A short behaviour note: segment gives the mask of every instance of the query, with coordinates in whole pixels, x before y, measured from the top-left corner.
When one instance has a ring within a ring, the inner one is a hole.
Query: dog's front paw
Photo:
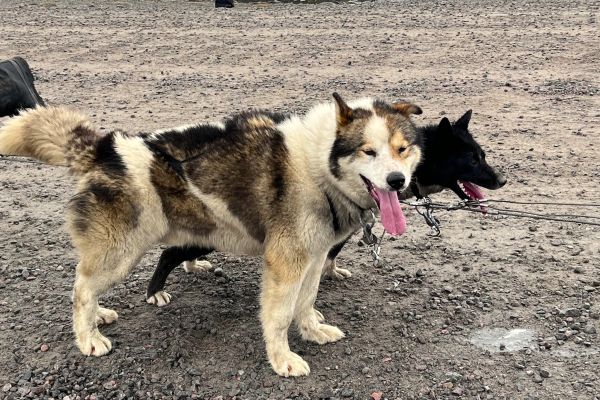
[[[112,348],[112,345],[109,339],[105,337],[96,329],[88,333],[77,338],[77,345],[80,350],[84,355],[91,356],[101,356],[106,354],[110,352]]]
[[[189,273],[193,273],[206,272],[212,269],[212,265],[209,261],[205,260],[194,260],[192,261],[188,261],[184,262],[184,267],[185,272]]]
[[[326,324],[320,323],[315,324],[311,324],[310,326],[300,326],[300,332],[303,338],[306,340],[322,344],[333,342],[342,339],[345,335],[340,329],[334,326]]]
[[[106,325],[110,324],[114,322],[118,319],[118,315],[114,310],[106,309],[108,308],[99,307],[97,312],[95,321],[98,326],[102,325]]]
[[[170,303],[171,299],[171,295],[165,291],[160,291],[148,297],[147,298],[147,303],[156,305],[159,307],[165,306],[166,304]]]
[[[280,352],[268,358],[274,370],[278,375],[286,377],[293,376],[304,376],[310,374],[310,368],[307,362],[302,359],[298,354],[288,350],[287,351]]]

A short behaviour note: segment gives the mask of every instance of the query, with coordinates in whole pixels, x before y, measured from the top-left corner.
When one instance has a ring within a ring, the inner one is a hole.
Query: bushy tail
[[[64,107],[37,107],[7,121],[5,125],[0,127],[0,154],[23,156],[34,158],[52,165],[68,166],[73,173],[86,173],[91,167],[93,162],[96,144],[100,136],[92,127],[86,116]]]

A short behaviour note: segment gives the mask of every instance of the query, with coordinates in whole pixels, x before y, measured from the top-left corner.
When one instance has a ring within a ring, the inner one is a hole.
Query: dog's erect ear
[[[340,95],[334,91],[333,96],[336,102],[336,115],[337,121],[339,126],[344,126],[348,124],[352,121],[353,117],[353,111],[344,101]]]
[[[408,118],[412,114],[419,115],[423,113],[422,109],[418,106],[414,104],[404,101],[399,101],[391,104],[391,107],[403,115]]]
[[[439,126],[439,132],[444,133],[452,133],[453,131],[452,126],[448,118],[446,117],[445,117],[440,121]]]
[[[472,115],[472,110],[468,110],[465,114],[456,121],[455,126],[465,129],[467,129]]]

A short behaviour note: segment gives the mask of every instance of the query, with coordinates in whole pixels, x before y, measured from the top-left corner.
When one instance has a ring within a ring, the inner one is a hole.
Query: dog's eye
[[[401,147],[398,149],[398,153],[401,154],[405,151],[406,151],[407,148],[405,147]]]
[[[364,153],[369,156],[374,157],[377,155],[377,152],[371,149],[370,149],[363,150]]]

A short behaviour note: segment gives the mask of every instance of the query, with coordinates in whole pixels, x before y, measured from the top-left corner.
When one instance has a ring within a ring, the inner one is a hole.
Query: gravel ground
[[[340,263],[355,273],[348,281],[323,281],[317,305],[326,317],[347,333],[347,338],[327,346],[305,343],[293,332],[290,345],[311,364],[312,375],[297,379],[277,378],[266,361],[257,314],[261,261],[218,253],[209,258],[223,273],[186,274],[178,268],[167,283],[174,302],[161,310],[144,302],[145,288],[161,249],[149,253],[129,278],[101,301],[120,313],[120,321],[102,330],[113,342],[114,352],[102,358],[85,358],[76,349],[70,327],[70,294],[77,259],[63,226],[63,211],[74,184],[63,168],[16,163],[0,159],[0,287],[5,295],[0,300],[0,398],[108,399],[113,398],[372,399],[599,399],[600,228],[566,223],[478,216],[462,212],[438,214],[443,223],[442,237],[432,238],[419,215],[409,210],[409,230],[403,238],[383,244],[386,265],[375,268],[356,238],[340,256]],[[459,2],[418,1],[303,4],[244,3],[231,10],[215,10],[209,1],[44,1],[0,2],[0,59],[22,54],[35,70],[39,92],[49,103],[70,105],[87,112],[101,129],[149,130],[211,119],[254,106],[302,111],[338,91],[347,97],[368,95],[412,99],[426,111],[419,123],[435,121],[444,115],[454,118],[473,107],[472,130],[487,150],[489,161],[505,172],[510,184],[491,197],[524,200],[599,201],[600,79],[599,5],[589,1],[508,1],[467,0]],[[564,213],[599,212],[566,207]],[[505,339],[485,342],[499,332]],[[526,337],[522,343],[508,333]],[[549,211],[533,205],[532,211]]]

